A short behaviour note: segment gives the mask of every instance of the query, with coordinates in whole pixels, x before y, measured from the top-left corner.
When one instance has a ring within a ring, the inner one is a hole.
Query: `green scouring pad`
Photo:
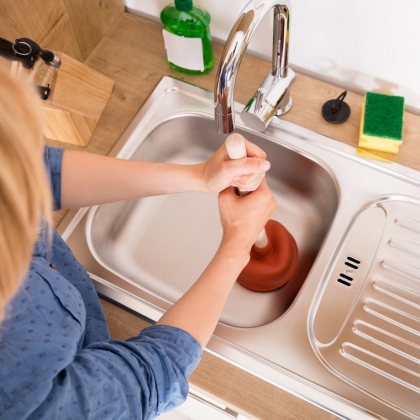
[[[400,96],[393,96],[371,92],[366,93],[362,111],[359,139],[359,147],[392,153],[397,153],[402,142],[404,107],[404,98]]]

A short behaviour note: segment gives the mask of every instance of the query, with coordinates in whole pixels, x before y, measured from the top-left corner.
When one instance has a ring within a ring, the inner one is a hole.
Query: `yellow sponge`
[[[371,92],[367,92],[365,96],[362,112],[359,137],[359,147],[391,153],[397,153],[402,142],[404,107],[404,98],[400,96],[393,96]]]

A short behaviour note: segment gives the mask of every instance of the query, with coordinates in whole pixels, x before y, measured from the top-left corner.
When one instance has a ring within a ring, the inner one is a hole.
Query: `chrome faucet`
[[[264,131],[273,117],[284,114],[289,111],[292,105],[292,99],[290,95],[290,90],[295,78],[295,73],[288,66],[288,49],[289,37],[290,5],[280,4],[278,0],[251,0],[245,7],[232,29],[224,48],[216,77],[214,94],[215,118],[216,130],[220,133],[227,134],[232,132],[235,128],[234,113],[234,87],[241,61],[251,38],[256,28],[269,10],[274,9],[272,63],[272,69],[243,110],[241,116],[242,121],[249,127],[260,132]]]

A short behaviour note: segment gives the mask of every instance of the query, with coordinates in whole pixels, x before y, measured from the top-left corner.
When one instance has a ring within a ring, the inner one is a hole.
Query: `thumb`
[[[264,159],[258,158],[249,157],[241,159],[235,160],[230,161],[229,173],[232,178],[241,176],[245,175],[258,174],[264,173],[269,170],[270,166],[270,162]]]

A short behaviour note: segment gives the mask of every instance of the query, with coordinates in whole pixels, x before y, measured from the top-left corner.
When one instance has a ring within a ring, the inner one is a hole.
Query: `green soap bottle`
[[[170,67],[177,71],[188,74],[206,74],[213,66],[214,60],[210,29],[211,16],[204,8],[194,5],[192,0],[175,0],[175,2],[166,6],[160,14],[160,18],[164,26],[163,34],[168,60]]]

